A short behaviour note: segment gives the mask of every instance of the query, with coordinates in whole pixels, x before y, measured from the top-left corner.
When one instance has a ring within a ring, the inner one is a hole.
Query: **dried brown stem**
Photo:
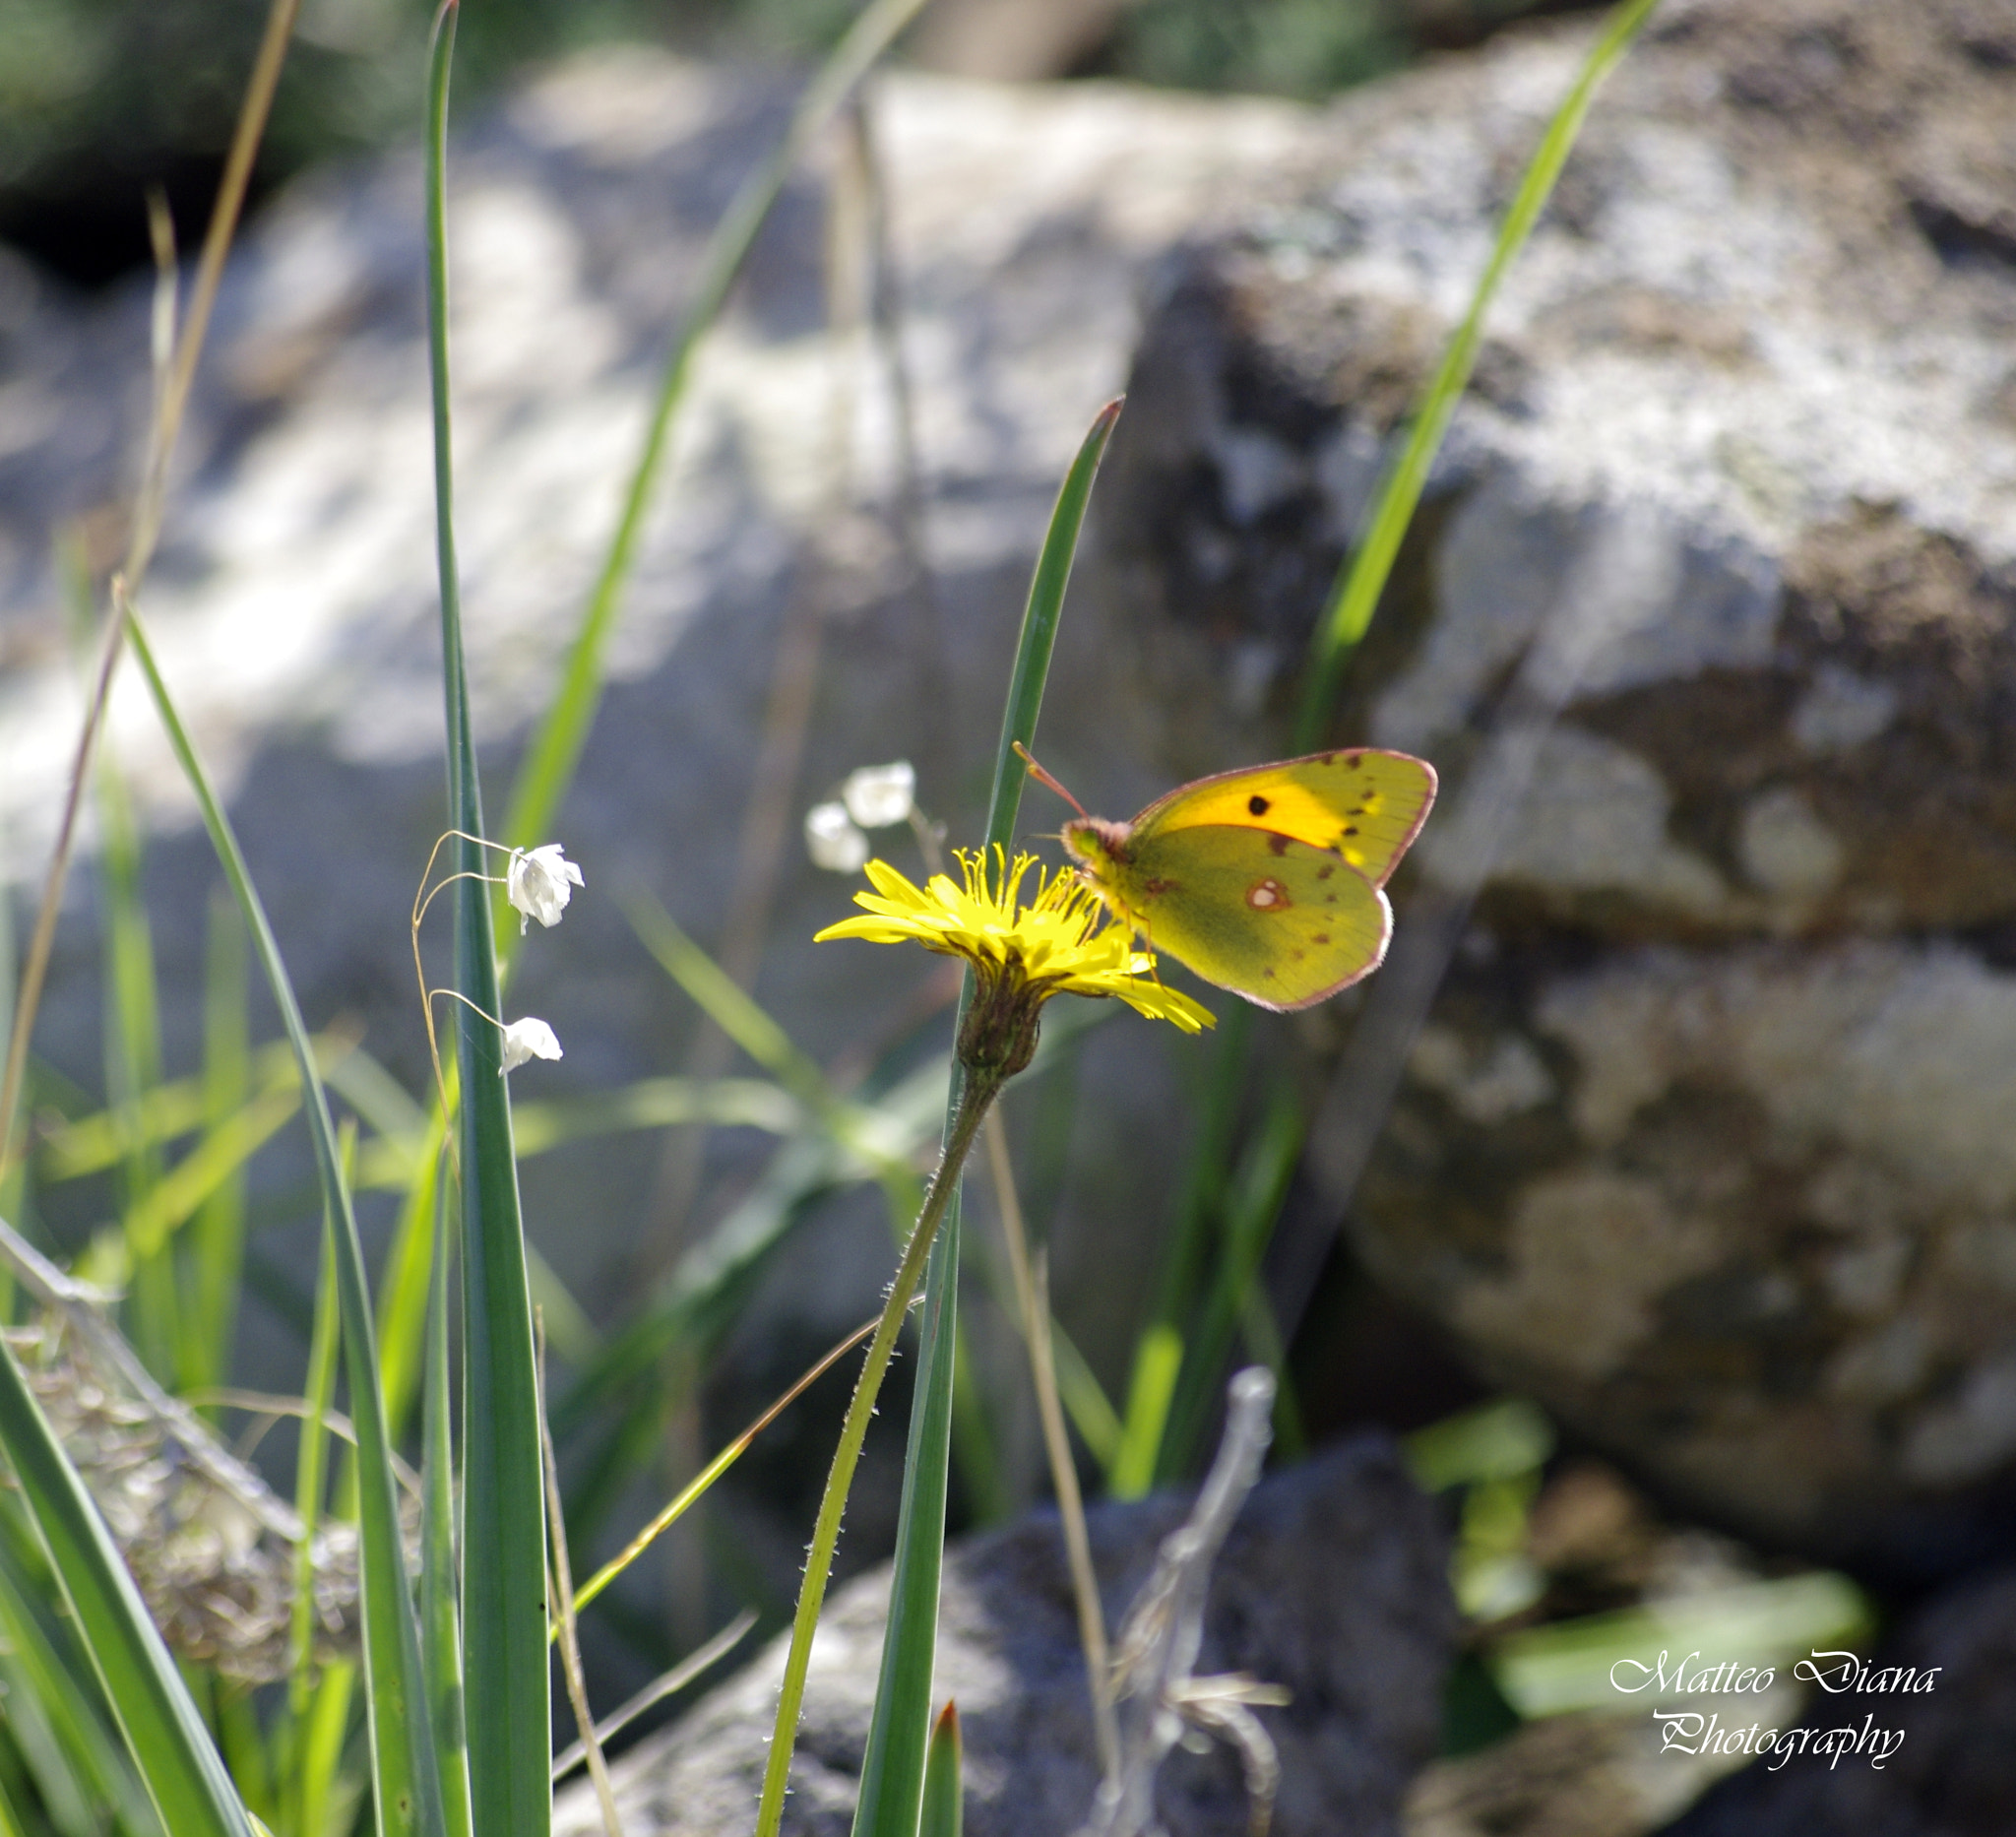
[[[115,669],[122,651],[130,599],[138,593],[158,539],[163,512],[167,475],[255,157],[270,111],[300,0],[273,0],[265,34],[251,74],[199,263],[191,303],[163,380],[158,386],[144,474],[124,562],[115,576],[90,700],[72,768],[62,816],[23,972],[4,1072],[0,1074],[0,1178],[9,1169],[30,1039],[45,982],[57,918],[75,847],[77,823]]]

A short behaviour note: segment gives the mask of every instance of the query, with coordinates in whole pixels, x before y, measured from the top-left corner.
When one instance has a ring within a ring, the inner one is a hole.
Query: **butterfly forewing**
[[[1142,811],[1131,827],[1137,860],[1142,846],[1190,829],[1209,826],[1250,827],[1335,854],[1375,887],[1382,884],[1418,831],[1434,798],[1437,778],[1432,767],[1410,755],[1368,748],[1347,749],[1217,775],[1183,786]]]
[[[1187,824],[1135,837],[1129,863],[1115,875],[1110,888],[1157,951],[1170,954],[1206,980],[1273,1009],[1308,1006],[1364,976],[1382,960],[1390,930],[1390,912],[1383,894],[1334,854],[1284,835],[1253,828],[1248,825]]]

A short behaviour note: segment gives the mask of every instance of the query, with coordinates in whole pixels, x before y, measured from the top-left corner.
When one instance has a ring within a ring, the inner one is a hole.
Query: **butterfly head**
[[[1087,876],[1096,882],[1105,879],[1113,867],[1127,863],[1131,857],[1129,825],[1099,818],[1085,817],[1064,824],[1059,835],[1064,847]]]

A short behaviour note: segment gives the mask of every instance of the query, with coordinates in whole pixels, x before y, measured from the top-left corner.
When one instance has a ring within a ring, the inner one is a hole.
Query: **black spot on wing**
[[[1250,813],[1256,817],[1264,815],[1271,807],[1269,799],[1257,792],[1249,796],[1247,807]]]

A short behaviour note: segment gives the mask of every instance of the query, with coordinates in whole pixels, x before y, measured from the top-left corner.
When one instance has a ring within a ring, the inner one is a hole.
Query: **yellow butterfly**
[[[1307,1008],[1348,986],[1380,966],[1393,924],[1383,885],[1426,819],[1436,792],[1437,774],[1425,761],[1392,751],[1352,747],[1223,773],[1176,788],[1124,824],[1093,817],[1024,750],[1031,774],[1073,804],[1080,818],[1064,825],[1060,837],[1082,875],[1117,918],[1205,979],[1270,1010]]]

